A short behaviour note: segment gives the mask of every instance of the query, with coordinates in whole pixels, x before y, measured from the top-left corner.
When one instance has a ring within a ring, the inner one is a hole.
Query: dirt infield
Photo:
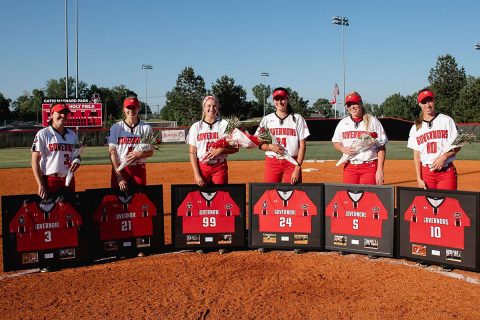
[[[242,251],[220,255],[216,253],[200,254],[188,252],[178,252],[118,261],[44,274],[34,273],[0,273],[0,313],[2,319],[28,319],[39,318],[58,319],[83,318],[160,319],[229,319],[233,318],[252,319],[264,318],[343,319],[480,319],[480,274],[456,270],[450,273],[441,272],[437,267],[421,268],[405,260],[385,259],[370,260],[364,256],[354,254],[341,256],[336,253],[314,252],[298,255],[288,251],[275,251],[264,254],[252,251]],[[163,184],[165,213],[170,213],[170,184],[192,183],[190,163],[157,163],[147,165],[149,184]],[[0,169],[0,195],[36,193],[36,188],[30,169]],[[109,187],[110,169],[107,165],[82,166],[77,176],[77,189]],[[262,182],[263,161],[229,162],[230,183]],[[415,186],[415,178],[412,161],[387,160],[385,178],[387,184]],[[304,173],[304,182],[341,182],[341,170],[336,168],[334,162],[305,163],[303,167],[319,170]],[[459,190],[480,191],[480,170],[478,161],[456,161],[459,178]],[[170,242],[170,218],[166,215],[165,228],[166,242]]]

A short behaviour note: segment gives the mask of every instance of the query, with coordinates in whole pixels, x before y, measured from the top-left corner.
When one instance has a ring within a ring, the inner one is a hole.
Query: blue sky
[[[290,86],[312,104],[319,98],[330,98],[334,82],[343,90],[342,45],[342,27],[331,24],[331,17],[336,15],[348,17],[350,24],[345,30],[346,89],[359,91],[366,103],[381,103],[392,93],[410,94],[428,84],[428,75],[439,55],[452,54],[469,75],[480,76],[480,52],[472,47],[480,41],[480,0],[396,1],[364,0],[325,1],[315,0],[170,0],[79,0],[79,79],[87,83],[107,87],[123,84],[137,93],[142,100],[145,96],[145,70],[140,69],[142,64],[152,64],[154,69],[148,71],[148,103],[155,112],[157,105],[163,107],[165,93],[173,88],[178,75],[184,67],[190,66],[205,79],[207,90],[222,75],[230,76],[247,91],[247,99],[253,99],[251,88],[262,81],[261,72],[269,72],[266,83],[272,86]],[[48,79],[65,77],[64,0],[0,0],[0,93],[13,100],[26,91],[44,87]],[[74,10],[75,0],[69,0],[69,25],[70,75],[75,76]]]

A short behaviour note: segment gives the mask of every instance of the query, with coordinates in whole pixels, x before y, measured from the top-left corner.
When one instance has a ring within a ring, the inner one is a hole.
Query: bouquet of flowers
[[[259,131],[259,135],[258,137],[261,142],[261,143],[272,144],[280,145],[283,150],[286,151],[279,143],[280,139],[275,136],[268,128],[261,127]],[[285,152],[282,156],[283,158],[291,163],[296,166],[299,165],[298,163],[292,156]]]
[[[84,137],[80,138],[78,144],[74,144],[72,158],[74,159],[71,164],[69,170],[68,170],[65,182],[65,186],[69,186],[74,175],[74,172],[72,171],[71,170],[75,164],[80,164],[81,160],[80,161],[80,157],[87,145],[92,139],[88,139],[86,136],[82,136]]]
[[[221,148],[225,148],[231,146],[237,147],[238,145],[231,138],[232,132],[240,126],[241,122],[237,117],[232,117],[228,119],[228,121],[227,126],[224,133],[222,134],[220,138],[211,144],[209,150],[214,149]],[[203,157],[200,161],[204,163],[208,162],[209,158]]]
[[[467,133],[466,132],[459,130],[457,136],[450,144],[449,143],[446,147],[442,152],[441,155],[442,155],[456,148],[462,147],[465,143],[470,143],[468,144],[474,143],[478,143],[478,138],[473,132]],[[430,165],[430,170],[433,171],[433,167],[434,166]]]
[[[355,149],[356,153],[353,155],[343,154],[341,158],[337,163],[336,165],[337,167],[353,158],[355,155],[359,153],[367,150],[377,143],[378,134],[375,132],[371,132],[367,133],[362,133],[359,138],[354,141],[350,147]]]
[[[133,151],[143,152],[144,151],[158,150],[160,148],[161,140],[158,135],[158,134],[153,131],[150,132],[150,133],[145,136],[142,137],[139,144],[138,144],[134,147]],[[122,159],[120,164],[116,170],[118,173],[133,162],[130,161],[130,162],[125,159]]]

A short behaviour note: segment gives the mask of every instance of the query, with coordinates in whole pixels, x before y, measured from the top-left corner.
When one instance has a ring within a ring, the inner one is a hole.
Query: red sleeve
[[[145,193],[141,193],[143,194],[139,194],[139,208],[137,209],[142,210],[143,208],[143,206],[147,205],[149,210],[148,211],[149,216],[156,216],[157,214],[157,208]]]
[[[404,220],[407,221],[412,221],[413,213],[413,208],[414,206],[419,207],[417,204],[419,196],[418,198],[418,196],[414,198],[414,199],[408,208],[404,213]],[[417,217],[418,215],[418,210],[417,212]]]
[[[340,192],[342,191],[340,191],[336,193],[325,209],[325,216],[333,216],[333,213],[335,210],[333,207],[336,202],[339,207],[341,202],[340,199]],[[339,209],[338,207],[336,210],[338,211]]]
[[[379,208],[379,216],[380,220],[387,220],[388,218],[388,212],[376,193],[368,192],[370,194],[371,200],[371,202],[369,199],[369,203],[371,203],[375,206]],[[370,217],[373,218],[373,215]],[[375,213],[374,211],[373,214]]]
[[[306,210],[308,214],[308,216],[312,216],[317,215],[317,208],[316,206],[311,200],[308,196],[306,192],[299,190],[301,191],[296,191],[294,192],[299,192],[300,197],[300,201],[298,204],[303,213],[304,210]]]
[[[230,194],[227,192],[225,192],[223,191],[224,204],[230,204],[232,205],[231,212],[232,216],[239,216],[240,214],[240,209],[239,207],[232,198]]]
[[[461,206],[458,199],[448,198],[451,199],[453,201],[452,206],[454,208],[453,210],[453,214],[457,213],[461,214],[461,218],[460,216],[459,218],[461,222],[462,226],[467,227],[471,226],[470,225],[470,219],[466,213]]]

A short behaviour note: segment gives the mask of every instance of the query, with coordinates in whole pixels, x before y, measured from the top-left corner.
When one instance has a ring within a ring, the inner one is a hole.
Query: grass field
[[[5,149],[0,149],[0,168],[21,168],[30,166],[31,153],[29,148],[7,148]],[[189,161],[188,154],[188,146],[185,144],[166,144],[161,146],[160,150],[155,152],[148,162],[182,162]],[[341,154],[334,149],[331,142],[325,141],[308,141],[307,146],[306,160],[338,160]],[[109,163],[106,147],[87,147],[83,155],[82,165],[97,164],[104,164]],[[406,147],[406,141],[390,141],[387,146],[387,158],[399,160],[412,159],[412,151]],[[249,150],[241,149],[238,153],[229,156],[229,160],[260,160],[264,158],[264,153],[257,150]],[[478,145],[465,145],[456,158],[462,160],[480,160],[480,154]]]

